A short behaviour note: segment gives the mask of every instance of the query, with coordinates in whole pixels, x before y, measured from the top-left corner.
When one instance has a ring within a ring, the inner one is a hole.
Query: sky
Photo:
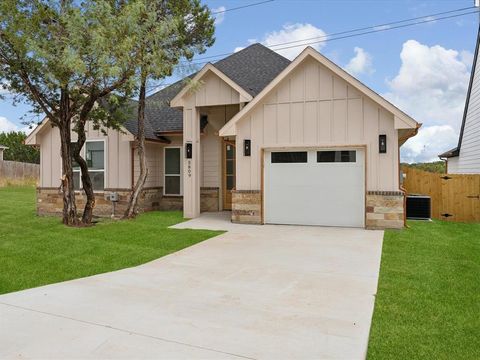
[[[326,41],[310,45],[406,112],[423,125],[418,134],[402,146],[401,160],[408,162],[422,162],[438,160],[437,155],[456,146],[474,53],[479,20],[478,13],[441,20],[437,17],[453,15],[449,14],[432,17],[428,23],[396,29],[386,26],[374,28],[380,32],[334,40],[335,36],[329,35],[349,30],[383,24],[473,6],[474,0],[437,0],[433,1],[405,0],[279,0],[236,10],[232,8],[260,2],[262,0],[203,0],[216,13],[216,42],[206,53],[197,56],[197,67],[203,65],[201,58],[235,52],[257,41],[268,46],[299,40],[320,37]],[[19,130],[28,131],[21,119],[30,109],[26,104],[13,105],[11,95],[6,94],[5,99],[0,101],[0,131]],[[304,45],[277,51],[291,60],[302,51]],[[173,78],[164,80],[166,84],[178,78],[178,73]],[[214,57],[208,60],[213,62],[221,58]]]

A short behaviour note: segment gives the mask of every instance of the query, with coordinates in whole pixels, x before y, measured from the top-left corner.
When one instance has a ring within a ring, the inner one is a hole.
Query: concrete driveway
[[[254,226],[229,224],[222,214],[208,214],[177,226],[182,227],[229,229],[227,233],[142,266],[0,296],[0,358],[189,358],[218,359],[235,358],[276,359],[365,358],[379,270],[383,232],[351,229],[289,226]]]

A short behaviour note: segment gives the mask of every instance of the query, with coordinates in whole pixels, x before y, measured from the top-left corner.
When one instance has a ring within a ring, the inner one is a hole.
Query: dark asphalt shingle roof
[[[213,64],[218,69],[240,86],[247,92],[254,97],[259,93],[283,70],[290,64],[290,61],[275,52],[260,44],[254,44]],[[177,82],[157,92],[146,99],[146,122],[145,127],[147,139],[159,139],[157,133],[183,131],[183,121],[182,110],[169,107],[170,101],[181,91],[186,84],[184,79]],[[137,132],[137,123],[136,116],[133,116],[131,120],[127,120],[124,124],[125,128],[135,136]],[[196,76],[194,73],[188,77]]]

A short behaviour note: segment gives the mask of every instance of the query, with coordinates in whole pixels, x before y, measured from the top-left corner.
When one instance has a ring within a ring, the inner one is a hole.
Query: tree
[[[135,32],[130,14],[131,4],[121,0],[87,0],[80,2],[73,0],[1,0],[0,5],[0,78],[7,89],[14,94],[16,101],[25,101],[31,105],[34,112],[45,114],[54,126],[59,129],[61,141],[63,209],[63,222],[68,225],[78,225],[73,179],[72,156],[78,162],[82,171],[82,180],[87,199],[82,222],[89,223],[94,205],[94,196],[86,162],[79,154],[85,140],[85,123],[89,120],[95,121],[95,126],[119,128],[118,121],[96,105],[99,100],[109,96],[112,103],[118,102],[114,92],[119,91],[128,93],[135,68],[134,44]],[[71,130],[78,132],[78,139],[76,143],[71,142]]]
[[[136,138],[136,148],[139,156],[140,172],[129,200],[129,204],[125,213],[125,217],[131,217],[136,215],[138,211],[137,206],[139,196],[142,192],[148,173],[145,154],[145,108],[147,80],[160,80],[172,74],[174,67],[181,58],[191,59],[195,53],[201,53],[214,42],[214,21],[208,8],[202,5],[199,0],[179,0],[175,1],[161,0],[150,1],[146,0],[137,0],[138,17],[137,32],[138,37],[136,54],[138,55],[137,76],[139,84],[139,94],[137,120],[138,124],[138,132]]]
[[[40,155],[38,149],[24,144],[24,140],[26,139],[26,134],[20,131],[16,132],[12,131],[7,133],[0,133],[0,144],[9,147],[4,153],[4,160],[8,160],[29,163],[34,163],[39,164],[40,160]]]

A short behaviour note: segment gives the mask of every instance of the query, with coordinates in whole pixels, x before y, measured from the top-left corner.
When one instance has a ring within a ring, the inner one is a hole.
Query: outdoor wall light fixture
[[[251,140],[249,139],[245,139],[244,142],[244,156],[251,156]]]
[[[387,153],[387,138],[385,134],[381,134],[383,135],[379,135],[379,153]]]
[[[185,146],[185,155],[186,159],[192,159],[192,151],[193,153],[192,143],[186,143]]]

